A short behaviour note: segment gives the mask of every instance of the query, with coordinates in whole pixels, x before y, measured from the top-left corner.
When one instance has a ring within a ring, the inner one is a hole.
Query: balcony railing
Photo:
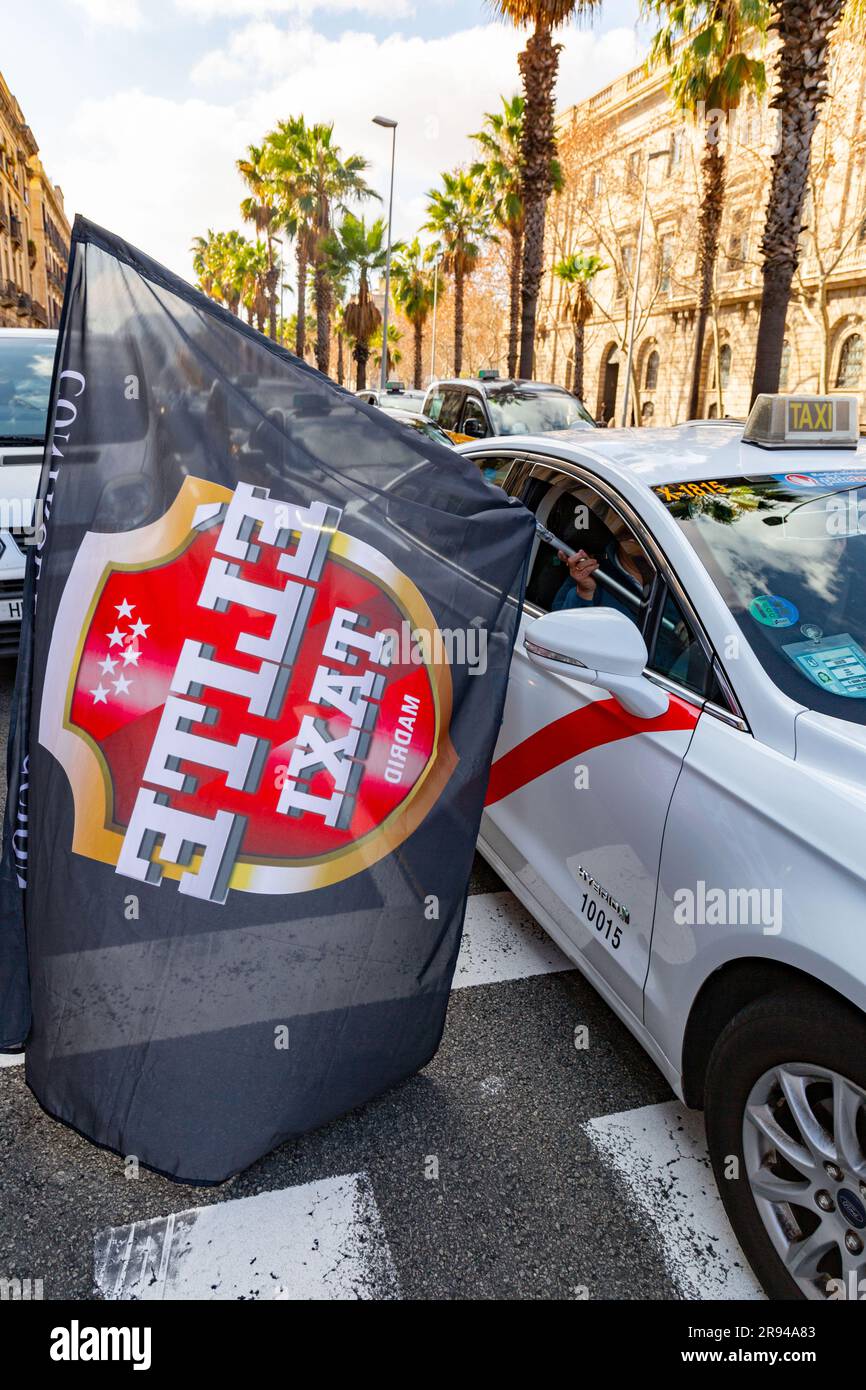
[[[10,219],[10,233],[11,239],[19,245],[21,245],[23,240],[22,225],[20,219],[13,214]]]
[[[15,306],[17,302],[19,292],[15,284],[10,279],[4,282],[0,280],[0,307],[7,308],[11,308]]]
[[[20,317],[25,317],[29,315],[31,311],[32,301],[30,295],[22,291],[18,296],[16,307],[16,314]]]
[[[39,301],[33,300],[31,308],[31,315],[38,325],[47,327],[49,323],[49,317],[46,309]]]

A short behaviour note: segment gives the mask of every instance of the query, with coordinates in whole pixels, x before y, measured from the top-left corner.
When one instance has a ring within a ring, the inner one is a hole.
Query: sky
[[[244,193],[234,162],[279,119],[302,113],[308,121],[334,121],[336,141],[345,153],[357,152],[369,159],[368,182],[386,199],[390,165],[390,133],[371,123],[377,113],[397,120],[394,237],[412,237],[425,219],[426,194],[441,173],[472,157],[468,135],[500,99],[520,89],[517,56],[525,37],[495,18],[485,0],[32,0],[5,7],[2,72],[35,135],[48,173],[63,189],[68,214],[80,213],[115,232],[186,278],[191,278],[190,240],[210,228],[242,227],[238,205]],[[638,0],[605,0],[595,21],[562,29],[558,105],[563,108],[591,94],[642,59],[647,37],[638,24]]]

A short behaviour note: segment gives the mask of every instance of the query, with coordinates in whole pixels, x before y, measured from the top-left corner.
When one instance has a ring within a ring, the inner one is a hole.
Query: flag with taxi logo
[[[0,1046],[27,1041],[26,1079],[45,1110],[101,1144],[182,1180],[221,1181],[281,1142],[337,1116],[411,1074],[432,1057],[441,1035],[487,774],[501,714],[533,522],[462,457],[361,402],[113,235],[78,219],[58,349],[40,501],[44,521],[28,569],[26,621],[13,718],[4,856]]]

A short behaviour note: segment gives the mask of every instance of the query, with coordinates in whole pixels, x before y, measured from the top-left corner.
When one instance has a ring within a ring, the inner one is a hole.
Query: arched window
[[[726,389],[729,383],[732,360],[732,350],[731,345],[726,343],[722,345],[719,355],[720,383],[723,390]]]
[[[783,343],[780,363],[779,380],[779,387],[780,391],[784,391],[788,390],[790,372],[791,354],[791,343],[786,339]]]
[[[859,384],[861,375],[863,359],[863,337],[857,333],[852,333],[843,342],[840,353],[836,382],[836,388],[853,388]]]
[[[654,403],[650,399],[643,402],[641,409],[641,416],[642,422],[647,423],[651,420],[654,414]]]
[[[657,388],[660,359],[658,351],[652,350],[647,358],[644,387],[646,391],[653,391]]]

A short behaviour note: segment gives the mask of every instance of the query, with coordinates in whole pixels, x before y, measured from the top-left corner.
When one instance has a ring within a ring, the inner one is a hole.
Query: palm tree
[[[551,31],[572,19],[597,9],[602,0],[492,0],[494,7],[517,27],[534,26],[519,60],[525,101],[524,124],[521,142],[522,178],[521,182],[524,220],[521,296],[522,302],[519,372],[520,377],[532,377],[537,303],[542,280],[546,207],[554,182],[554,163],[556,156],[555,121],[555,89],[561,45],[553,43]]]
[[[411,243],[401,248],[393,258],[391,274],[395,301],[414,330],[414,353],[413,382],[415,389],[420,389],[422,384],[422,351],[424,326],[433,308],[434,294],[441,295],[441,279],[436,261],[438,247],[430,246],[422,250],[418,236]]]
[[[470,171],[492,202],[494,221],[507,233],[509,240],[509,275],[510,297],[509,312],[508,377],[516,376],[520,327],[521,264],[523,249],[524,212],[521,191],[522,168],[521,147],[524,125],[525,99],[518,94],[509,99],[501,98],[502,111],[485,114],[483,128],[471,137],[480,146],[483,157],[471,166]]]
[[[772,15],[769,27],[777,32],[781,43],[771,104],[779,114],[779,138],[773,161],[764,232],[761,244],[763,287],[752,390],[752,403],[759,393],[778,391],[786,318],[793,278],[797,265],[813,135],[827,89],[829,40],[843,16],[848,30],[862,33],[866,18],[866,0],[829,0],[770,0]]]
[[[387,252],[384,218],[378,219],[368,227],[363,219],[346,212],[338,229],[327,238],[324,247],[330,273],[347,279],[357,277],[358,287],[355,297],[348,302],[343,311],[343,322],[346,335],[354,341],[353,356],[357,365],[357,389],[362,390],[366,385],[366,368],[370,353],[370,341],[382,321],[382,316],[371,295],[369,282],[371,274],[385,267]]]
[[[572,390],[574,395],[582,401],[584,392],[584,348],[585,326],[592,313],[592,302],[589,287],[596,275],[607,267],[597,254],[575,253],[559,261],[554,267],[554,273],[569,289],[569,305],[574,331],[574,345]]]
[[[307,276],[312,250],[312,199],[306,179],[302,152],[307,135],[305,119],[301,116],[282,121],[265,138],[267,166],[276,186],[279,207],[278,224],[294,242],[297,266],[297,313],[293,316],[295,324],[294,349],[300,359],[305,358],[308,321],[306,309],[306,290]]]
[[[402,356],[399,346],[401,335],[395,324],[389,322],[387,334],[388,342],[386,376],[390,378],[392,369],[400,364]],[[370,346],[374,353],[374,359],[377,365],[381,368],[382,360],[382,325],[381,322],[370,340]]]
[[[699,282],[696,329],[688,414],[691,419],[699,415],[702,369],[706,327],[710,312],[726,186],[726,156],[721,147],[720,115],[726,119],[747,90],[761,95],[766,85],[765,64],[747,51],[756,36],[765,34],[769,20],[769,0],[643,0],[644,13],[658,18],[662,24],[652,43],[649,64],[663,62],[670,70],[669,89],[675,111],[706,119],[701,167],[701,197],[698,240]]]
[[[276,292],[280,272],[274,261],[272,235],[279,214],[278,199],[278,189],[269,166],[269,156],[266,147],[249,145],[246,157],[237,161],[237,168],[250,190],[250,195],[241,202],[240,209],[244,220],[252,222],[258,234],[264,233],[266,239],[267,273],[263,288],[267,301],[270,337],[276,339],[276,319],[277,315]]]
[[[264,241],[258,240],[254,243],[247,242],[237,250],[236,265],[241,284],[240,301],[246,311],[249,323],[256,326],[260,332],[264,332],[272,302],[272,298],[268,291],[272,269],[272,258]],[[276,338],[276,320],[273,321],[274,332],[272,336]]]
[[[454,373],[459,377],[462,366],[464,326],[464,300],[466,279],[476,270],[484,242],[491,237],[492,213],[481,186],[465,171],[442,174],[442,188],[429,191],[428,219],[423,228],[434,233],[443,247],[442,264],[444,271],[452,276],[454,281]]]
[[[317,329],[316,342],[316,361],[320,371],[327,373],[329,368],[331,296],[328,243],[333,227],[333,216],[336,210],[346,211],[347,201],[378,197],[362,178],[369,162],[357,153],[344,157],[333,139],[333,124],[319,123],[305,128],[295,148],[296,206],[308,225],[308,253],[313,265]]]
[[[237,314],[244,288],[247,271],[244,266],[244,257],[249,244],[241,234],[234,230],[227,232],[214,232],[209,229],[206,237],[195,237],[192,244],[193,264],[201,287],[210,297],[226,306],[232,313]]]

